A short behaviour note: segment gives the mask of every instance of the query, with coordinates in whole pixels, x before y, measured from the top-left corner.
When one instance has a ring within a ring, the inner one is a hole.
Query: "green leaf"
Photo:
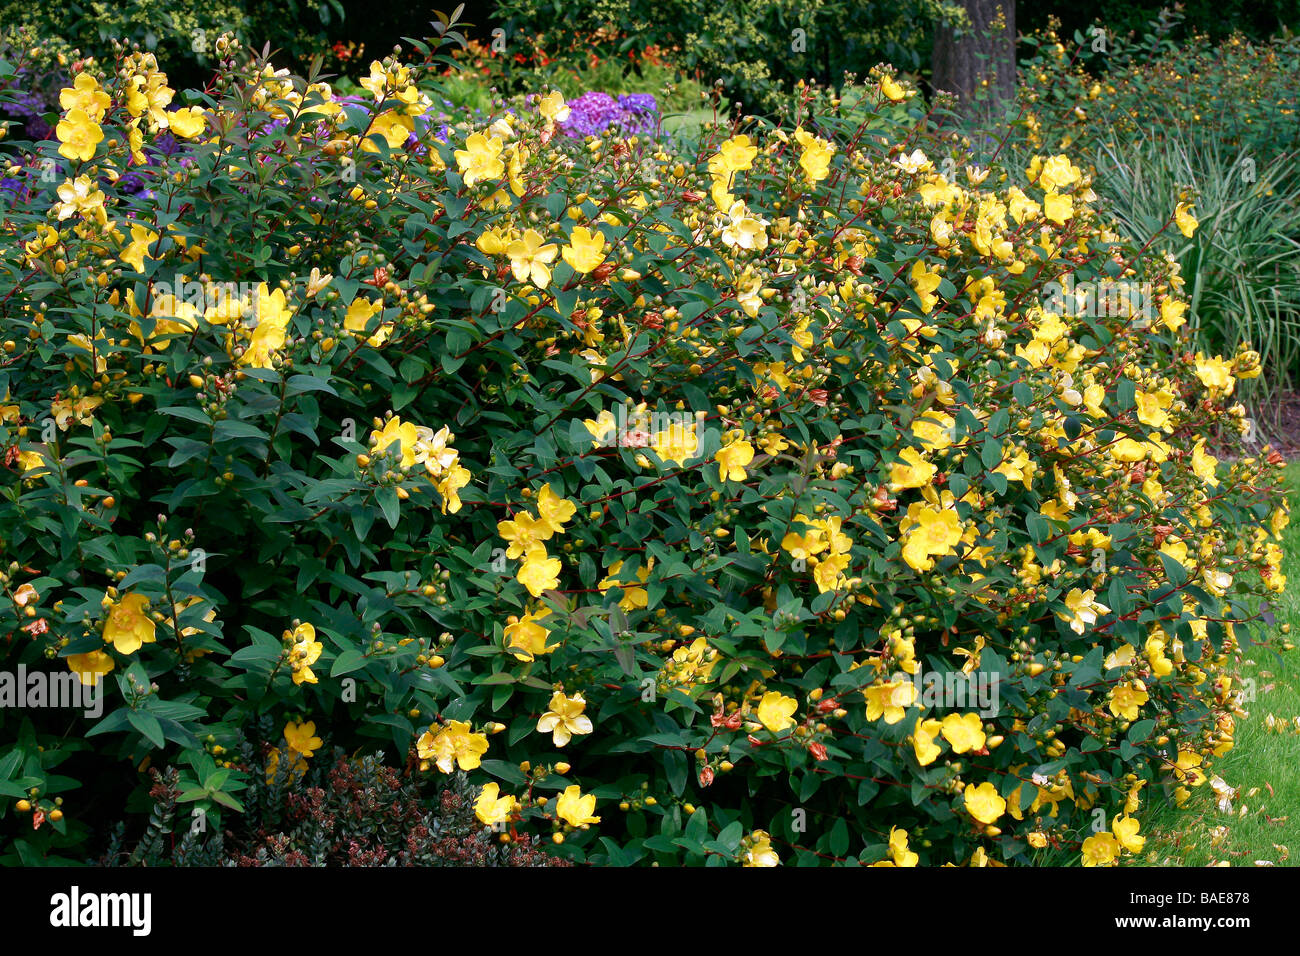
[[[156,717],[149,713],[139,710],[127,710],[129,723],[157,748],[163,748],[166,743],[162,728]]]
[[[393,486],[383,486],[377,492],[375,498],[390,528],[396,528],[400,519],[400,500]]]
[[[354,649],[349,649],[342,652],[335,660],[330,671],[330,677],[336,677],[341,676],[363,668],[367,663],[367,659],[361,651]]]

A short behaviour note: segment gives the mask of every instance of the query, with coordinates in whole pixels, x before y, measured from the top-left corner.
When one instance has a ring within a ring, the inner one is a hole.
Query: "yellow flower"
[[[551,273],[549,266],[554,260],[559,250],[552,244],[544,244],[544,240],[540,233],[531,228],[526,230],[521,238],[513,241],[507,246],[506,253],[510,260],[511,268],[517,281],[528,282],[540,289],[544,288],[549,284]]]
[[[484,231],[475,241],[476,248],[488,255],[497,256],[505,255],[507,247],[513,239],[513,232],[503,227],[494,227]]]
[[[1047,159],[1042,165],[1035,180],[1038,186],[1046,191],[1054,191],[1070,186],[1081,178],[1082,174],[1081,170],[1070,162],[1067,156],[1062,154]]]
[[[710,192],[711,197],[718,209],[727,209],[736,201],[735,196],[727,188],[732,174],[722,169],[715,176]],[[714,172],[714,167],[718,160],[717,155],[710,160],[710,171]]]
[[[174,90],[167,86],[165,73],[153,73],[148,76],[137,74],[130,79],[127,91],[126,104],[128,111],[134,116],[140,116],[147,113],[151,122],[157,126],[165,128],[167,124],[167,109],[173,98]]]
[[[512,818],[518,807],[518,801],[511,795],[499,796],[499,785],[495,782],[489,782],[483,786],[475,803],[475,814],[479,821],[488,826],[506,823]]]
[[[774,867],[780,865],[780,858],[770,843],[770,836],[766,831],[756,830],[751,833],[748,839],[748,846],[743,855],[743,867]]]
[[[103,632],[104,641],[112,644],[119,653],[132,654],[145,643],[153,643],[155,639],[155,624],[146,611],[148,599],[141,594],[128,594],[119,601],[107,604],[108,615]]]
[[[1073,200],[1071,196],[1054,192],[1048,192],[1044,198],[1043,207],[1046,218],[1059,225],[1063,225],[1074,216]]]
[[[753,215],[747,208],[743,201],[737,201],[730,206],[726,214],[728,220],[721,233],[722,242],[729,247],[761,251],[766,249],[769,241],[766,231],[768,220]]]
[[[1198,378],[1207,389],[1221,394],[1225,396],[1232,393],[1236,380],[1232,373],[1232,365],[1218,356],[1207,358],[1202,354],[1198,352],[1195,357],[1195,369]]]
[[[986,739],[979,714],[971,712],[964,715],[950,714],[944,717],[941,727],[943,737],[949,742],[954,752],[959,754],[984,749]]]
[[[501,138],[485,136],[481,133],[474,133],[467,138],[465,150],[455,150],[454,155],[466,186],[470,187],[483,180],[500,178],[506,172],[501,157],[503,146]]]
[[[307,298],[314,298],[330,284],[334,277],[332,274],[322,274],[318,267],[313,267],[309,278],[306,285],[305,293]]]
[[[908,174],[915,175],[932,169],[933,164],[921,149],[915,149],[909,154],[903,153],[893,161],[893,165]]]
[[[288,722],[284,728],[284,736],[290,748],[291,752],[300,754],[304,758],[310,758],[323,742],[321,738],[316,735],[316,726],[314,722],[309,721],[300,723]]]
[[[564,524],[572,518],[576,511],[576,505],[564,498],[556,494],[549,483],[542,488],[537,498],[537,506],[540,518],[547,528],[557,534],[562,534],[565,530]]]
[[[1117,816],[1113,820],[1111,830],[1117,842],[1125,849],[1133,853],[1140,853],[1144,847],[1146,838],[1138,835],[1140,824],[1137,819],[1129,816]]]
[[[411,468],[420,461],[419,436],[418,426],[410,422],[403,422],[399,416],[394,416],[385,423],[383,428],[372,432],[370,437],[375,454],[384,452],[392,446],[397,445],[396,452],[400,457],[400,466],[405,469]]]
[[[397,150],[404,146],[414,128],[414,120],[406,113],[393,110],[387,110],[373,120],[369,132],[359,145],[364,152],[378,153],[379,148],[375,141],[377,137],[383,139],[389,150]]]
[[[46,456],[40,451],[28,450],[19,452],[18,461],[24,478],[36,478],[47,474],[51,471],[46,464],[47,460]]]
[[[902,551],[904,560],[915,570],[928,571],[934,566],[933,557],[947,555],[962,540],[962,527],[955,510],[951,508],[937,509],[929,505],[915,503],[909,509],[908,519],[915,517],[915,523],[908,528]]]
[[[261,283],[257,291],[254,313],[257,323],[253,328],[247,345],[239,360],[239,364],[256,368],[272,368],[274,357],[286,342],[288,326],[292,311],[287,308],[284,290],[278,288],[268,293],[267,283]]]
[[[100,677],[107,674],[115,668],[115,663],[112,657],[104,651],[97,650],[85,653],[69,655],[66,659],[70,670],[75,674],[83,685],[94,686],[98,684]]]
[[[1148,638],[1144,650],[1151,666],[1153,675],[1158,678],[1167,676],[1173,672],[1173,663],[1164,655],[1165,641],[1157,637],[1153,636]]]
[[[1126,437],[1113,443],[1109,448],[1111,456],[1120,462],[1132,463],[1143,460],[1147,454],[1147,448],[1145,444]]]
[[[593,815],[596,804],[596,797],[590,794],[583,795],[579,786],[570,784],[563,792],[557,800],[555,813],[557,817],[574,827],[586,827],[587,825],[600,822],[601,817]]]
[[[167,114],[168,126],[171,132],[182,139],[193,139],[203,133],[206,127],[207,119],[205,112],[199,107],[195,106],[176,110]]]
[[[900,101],[911,93],[899,84],[892,78],[888,76],[883,76],[880,81],[880,90],[883,96],[889,100],[895,102]]]
[[[919,860],[919,855],[909,850],[908,843],[908,832],[904,829],[891,827],[889,841],[890,852],[894,863],[897,867],[916,867]]]
[[[619,587],[624,593],[618,605],[624,610],[631,610],[648,607],[648,593],[645,588],[636,586],[633,582],[619,579],[623,563],[621,559],[610,566],[608,575],[597,585],[602,594],[612,587]],[[639,567],[637,573],[639,581],[643,583],[648,579],[650,569],[653,565],[653,558],[648,563]]]
[[[525,586],[534,598],[540,597],[546,590],[559,588],[559,573],[563,566],[559,558],[550,558],[543,546],[538,545],[528,551],[517,573],[517,580]]]
[[[713,158],[718,161],[717,166],[721,169],[731,173],[752,169],[752,163],[758,154],[758,147],[752,143],[748,135],[738,135],[722,143],[719,148],[719,153]],[[714,164],[710,162],[710,170],[712,173]]]
[[[942,729],[942,723],[934,719],[921,720],[917,718],[913,734],[913,745],[915,754],[918,761],[922,766],[927,766],[939,756],[943,749],[934,742]]]
[[[1187,322],[1183,315],[1189,307],[1188,303],[1166,296],[1162,301],[1160,307],[1160,325],[1171,331],[1175,331]]]
[[[1000,796],[992,783],[986,782],[977,785],[967,784],[964,791],[965,807],[974,819],[985,824],[993,824],[1005,813],[1007,806],[1006,801]]]
[[[1216,476],[1216,470],[1218,462],[1216,458],[1205,451],[1205,438],[1200,438],[1196,443],[1193,449],[1192,462],[1192,467],[1195,474],[1212,487],[1217,487],[1219,482]]]
[[[1081,636],[1088,627],[1094,626],[1099,616],[1108,613],[1110,608],[1095,600],[1095,592],[1091,589],[1084,591],[1074,587],[1066,596],[1065,603],[1070,613],[1057,612],[1059,618],[1070,622],[1070,629]]]
[[[1184,202],[1177,203],[1174,217],[1177,227],[1186,238],[1191,238],[1199,224],[1198,220],[1191,214],[1191,204]]]
[[[317,678],[310,666],[318,660],[323,649],[323,644],[316,640],[316,633],[313,624],[304,622],[296,627],[292,633],[285,631],[285,638],[292,641],[289,659],[291,667],[293,684],[298,685],[305,683],[319,683]]]
[[[589,230],[581,225],[574,228],[570,237],[570,244],[564,246],[561,251],[562,258],[577,272],[585,275],[593,271],[606,260],[605,236],[597,230]]]
[[[718,652],[711,648],[704,637],[698,637],[688,646],[678,646],[673,652],[671,662],[665,662],[663,670],[664,678],[670,682],[686,687],[692,687],[699,683],[708,681],[717,662]]]
[[[850,579],[843,573],[849,568],[850,560],[848,554],[833,554],[821,560],[813,570],[813,578],[820,593],[848,588],[861,579]]]
[[[1201,768],[1203,760],[1202,756],[1194,751],[1180,749],[1173,773],[1176,779],[1180,782],[1189,784],[1193,786],[1201,786],[1207,778]]]
[[[1109,831],[1095,834],[1083,841],[1081,848],[1082,865],[1086,867],[1109,866],[1114,864],[1120,852],[1120,845],[1113,835]]]
[[[34,260],[38,258],[46,251],[57,246],[60,241],[60,234],[54,227],[40,222],[36,227],[36,237],[32,240],[24,243],[24,251],[28,259]]]
[[[555,747],[563,747],[576,735],[592,734],[593,728],[591,720],[583,712],[585,708],[585,700],[581,692],[570,698],[562,691],[555,691],[549,703],[549,708],[538,721],[537,730],[542,733],[551,733]]]
[[[552,123],[565,121],[571,113],[570,107],[566,104],[562,93],[558,91],[553,91],[545,96],[539,98],[538,108],[543,118]]]
[[[432,727],[417,740],[417,754],[421,760],[432,760],[443,774],[451,774],[455,766],[465,771],[479,768],[482,754],[487,752],[489,745],[485,734],[472,732],[470,725],[466,722],[451,720],[434,735]]]
[[[942,450],[952,445],[955,432],[955,419],[948,414],[931,409],[910,424],[910,429],[921,444],[924,451]],[[924,457],[918,454],[915,459],[919,462]]]
[[[913,266],[911,272],[911,278],[913,286],[921,303],[921,309],[924,314],[929,314],[935,307],[939,298],[935,292],[943,279],[939,273],[928,269],[923,261],[917,261]]]
[[[104,132],[83,109],[74,108],[58,123],[55,132],[61,144],[58,153],[68,159],[86,162],[94,157],[97,145],[104,139]]]
[[[783,695],[776,691],[768,691],[762,697],[757,708],[757,717],[764,727],[774,733],[780,733],[795,723],[793,716],[798,706],[797,700]]]
[[[103,404],[103,398],[96,396],[84,396],[74,401],[66,399],[52,402],[51,410],[59,430],[67,431],[71,426],[74,420],[82,425],[89,426],[94,422],[94,410]]]
[[[736,439],[719,449],[715,456],[719,466],[719,474],[720,480],[744,481],[748,477],[744,467],[751,463],[755,454],[754,448],[748,441]]]
[[[1276,508],[1270,517],[1269,524],[1270,529],[1276,538],[1280,539],[1282,533],[1289,525],[1289,505],[1284,501],[1278,508]]]
[[[835,145],[829,141],[811,135],[800,127],[795,130],[794,137],[802,148],[799,164],[810,186],[828,177],[830,161],[835,152]]]
[[[916,702],[916,687],[909,681],[894,681],[867,687],[864,691],[867,705],[866,716],[868,720],[874,721],[884,717],[885,723],[891,725],[899,722],[905,717],[905,708]]]
[[[1137,407],[1137,417],[1141,423],[1154,428],[1161,428],[1167,431],[1173,430],[1166,410],[1172,402],[1173,397],[1171,393],[1163,389],[1157,392],[1148,392],[1141,390],[1135,391],[1135,400]]]
[[[191,303],[181,300],[170,294],[165,294],[157,297],[152,304],[149,316],[155,319],[153,332],[149,337],[149,344],[160,341],[165,342],[167,336],[190,334],[198,328],[199,309]],[[144,342],[143,332],[137,323],[132,323],[132,329],[136,334],[137,338]]]
[[[923,488],[929,486],[937,470],[934,464],[926,460],[917,448],[908,447],[903,449],[900,455],[902,461],[891,464],[889,490],[893,492],[915,488]]]
[[[92,122],[101,123],[111,102],[110,97],[100,89],[97,79],[87,73],[80,73],[75,78],[73,87],[61,89],[59,100],[61,108],[66,111],[77,109],[85,113]]]
[[[1117,667],[1126,667],[1134,661],[1134,657],[1138,650],[1131,644],[1124,644],[1108,655],[1102,669],[1107,670],[1113,670]],[[1162,552],[1167,549],[1161,548]]]
[[[383,98],[385,91],[389,89],[391,85],[396,86],[401,78],[400,74],[391,77],[392,82],[390,85],[390,76],[388,72],[380,61],[372,61],[370,65],[370,76],[360,79],[360,85],[373,95],[377,100]]]
[[[1110,711],[1114,716],[1131,721],[1137,720],[1139,715],[1139,708],[1148,701],[1149,696],[1142,681],[1136,680],[1116,685],[1111,691],[1111,698],[1108,705]]]
[[[803,170],[808,183],[812,184],[825,179],[829,176],[830,163],[836,148],[828,141],[817,139],[804,152],[800,158],[800,166]]]
[[[345,315],[344,322],[345,329],[356,334],[363,334],[367,329],[372,318],[384,310],[382,301],[372,301],[363,296],[357,296],[350,305]],[[385,344],[391,334],[394,323],[381,323],[367,339],[367,345],[378,348]]]
[[[516,658],[522,661],[533,661],[536,656],[550,653],[555,647],[547,647],[546,643],[550,632],[540,621],[551,613],[549,608],[542,608],[537,611],[525,613],[522,618],[512,617],[503,630],[508,642],[508,648]]]
[[[147,257],[152,260],[153,256],[148,255],[148,247],[159,239],[159,233],[137,223],[130,224],[131,240],[119,255],[120,260],[132,266],[136,272],[144,272],[143,260]]]
[[[144,133],[139,129],[138,120],[133,120],[127,131],[127,145],[132,161],[138,165],[145,165],[149,162],[143,150],[144,142]]]
[[[508,543],[505,557],[512,559],[522,557],[537,548],[545,549],[541,543],[553,536],[554,531],[544,518],[534,518],[530,513],[520,511],[513,519],[500,521],[497,526],[498,535]]]
[[[106,222],[106,213],[103,206],[105,197],[88,176],[80,176],[75,179],[67,179],[57,190],[60,201],[55,207],[60,222],[76,214],[94,219],[102,224]]]
[[[689,424],[673,424],[651,436],[650,447],[662,461],[672,463],[680,467],[697,454],[698,444],[694,421]]]

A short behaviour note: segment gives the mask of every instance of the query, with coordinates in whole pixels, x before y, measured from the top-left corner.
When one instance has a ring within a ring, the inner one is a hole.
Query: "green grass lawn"
[[[1201,866],[1219,863],[1250,866],[1263,861],[1276,865],[1291,865],[1292,850],[1300,860],[1300,730],[1295,722],[1300,715],[1300,651],[1282,653],[1258,646],[1245,649],[1245,662],[1238,679],[1255,681],[1256,699],[1244,705],[1250,716],[1237,722],[1236,746],[1210,770],[1238,790],[1229,813],[1217,808],[1209,783],[1197,788],[1182,809],[1174,807],[1158,789],[1151,792],[1152,801],[1139,816],[1148,839],[1141,863],[1154,866],[1177,865]],[[1290,624],[1293,636],[1300,631],[1300,465],[1299,461],[1286,466],[1288,496],[1296,517],[1284,533],[1284,570],[1289,582],[1287,590],[1273,602],[1274,629]],[[1269,731],[1266,719],[1271,715],[1279,728]]]

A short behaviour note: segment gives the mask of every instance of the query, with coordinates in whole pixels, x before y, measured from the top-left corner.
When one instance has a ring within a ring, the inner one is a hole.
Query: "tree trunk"
[[[1000,120],[1003,107],[1014,98],[1016,85],[1015,31],[1015,0],[958,0],[970,19],[970,26],[956,28],[943,22],[937,26],[933,51],[932,85],[935,91],[945,91],[956,95],[962,118]]]

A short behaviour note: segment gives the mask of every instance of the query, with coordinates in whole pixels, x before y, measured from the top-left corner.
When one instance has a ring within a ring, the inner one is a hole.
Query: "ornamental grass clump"
[[[85,858],[101,852],[123,805],[148,812],[149,767],[200,767],[183,792],[216,828],[249,811],[241,795],[269,774],[297,787],[331,747],[402,754],[428,806],[463,772],[481,825],[577,863],[1028,864],[1041,848],[1103,866],[1142,852],[1137,813],[1147,792],[1166,783],[1179,798],[1206,781],[1242,710],[1231,670],[1260,598],[1284,587],[1277,539],[1287,520],[1274,455],[1230,457],[1204,440],[1212,424],[1249,429],[1235,387],[1260,371],[1255,354],[1199,354],[1186,347],[1187,304],[1176,264],[1127,243],[1097,212],[1089,178],[1064,154],[1035,156],[1019,189],[999,167],[940,174],[912,90],[892,75],[872,75],[857,98],[870,138],[810,97],[796,128],[707,126],[691,154],[616,132],[578,140],[559,134],[565,103],[557,94],[481,123],[421,123],[439,95],[431,48],[373,64],[362,101],[341,102],[326,82],[236,63],[221,40],[222,68],[209,90],[177,92],[148,53],[73,79],[53,141],[9,141],[6,175],[24,184],[0,220],[0,572],[4,664],[67,673],[104,696],[98,718],[56,709],[1,710],[0,779],[9,859]],[[1078,291],[1104,281],[1144,291],[1104,310]],[[184,142],[173,155],[147,151],[164,134]],[[108,188],[126,174],[146,180],[134,194]]]

